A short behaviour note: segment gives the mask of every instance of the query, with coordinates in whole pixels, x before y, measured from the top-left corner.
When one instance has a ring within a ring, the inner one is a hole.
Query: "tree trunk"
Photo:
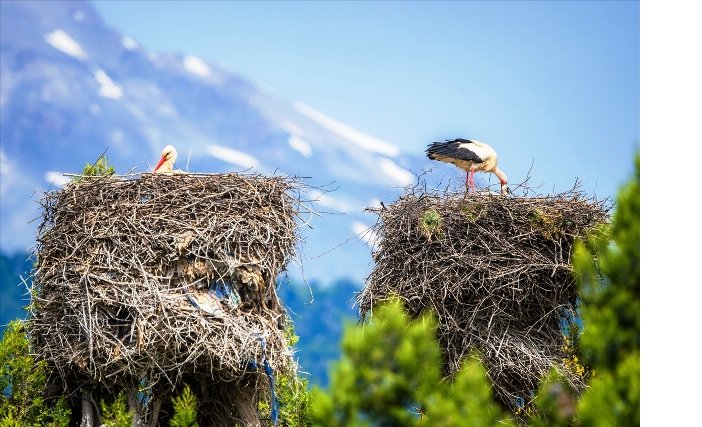
[[[254,387],[249,386],[239,388],[238,392],[233,401],[235,411],[238,417],[246,427],[260,427],[261,423],[259,418],[258,407],[258,401]]]
[[[80,427],[97,427],[97,415],[95,411],[95,407],[89,392],[85,390],[82,393],[82,414]]]
[[[136,390],[134,389],[127,390],[128,394],[128,403],[129,411],[133,414],[132,423],[132,427],[138,427],[141,416],[141,406],[137,400],[136,395]]]

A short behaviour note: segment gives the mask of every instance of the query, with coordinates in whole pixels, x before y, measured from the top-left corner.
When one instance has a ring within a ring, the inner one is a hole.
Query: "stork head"
[[[505,182],[504,185],[502,182],[501,185],[501,194],[503,195],[507,195],[512,193],[510,189]]]
[[[512,192],[511,191],[507,185],[508,183],[506,175],[502,170],[496,167],[495,168],[494,173],[498,178],[500,182],[501,188],[501,194],[504,195],[509,194]]]
[[[176,148],[171,145],[167,145],[162,151],[160,160],[153,171],[158,171],[161,166],[166,162],[170,164],[172,169],[172,166],[175,162],[177,155]]]

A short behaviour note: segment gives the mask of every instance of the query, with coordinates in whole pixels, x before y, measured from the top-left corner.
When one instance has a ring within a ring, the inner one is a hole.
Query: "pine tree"
[[[313,417],[315,425],[334,426],[423,426],[508,425],[512,423],[493,399],[484,368],[476,356],[470,356],[452,381],[442,380],[440,350],[435,337],[436,320],[428,315],[412,322],[397,299],[375,308],[371,321],[358,327],[347,326],[342,343],[342,356],[332,373],[329,391],[313,389]]]
[[[574,258],[574,267],[582,303],[581,309],[583,329],[579,342],[584,363],[593,370],[589,386],[577,400],[573,392],[554,376],[542,385],[537,400],[539,414],[533,421],[534,425],[636,426],[640,424],[640,258],[639,254],[640,236],[640,161],[637,155],[635,176],[620,189],[615,213],[610,227],[593,234],[589,239],[577,245]]]
[[[198,404],[197,399],[191,391],[189,386],[186,384],[181,395],[172,399],[174,410],[174,415],[168,424],[172,427],[198,427],[197,416],[197,412]]]
[[[310,417],[310,393],[308,389],[308,381],[296,375],[287,375],[283,374],[276,377],[276,382],[275,387],[280,409],[279,418],[279,425],[283,427],[311,427],[312,423]],[[288,321],[285,331],[286,340],[290,347],[295,347],[299,339],[295,332],[292,321]],[[259,413],[270,413],[269,402],[262,402],[259,406]]]
[[[68,426],[70,418],[70,411],[64,398],[60,398],[53,402],[45,401],[42,396],[47,377],[47,363],[43,361],[36,361],[29,351],[29,342],[26,335],[25,324],[17,320],[10,323],[4,333],[3,338],[0,342],[0,426],[4,427],[17,426]]]
[[[130,427],[132,424],[132,414],[128,411],[127,400],[124,393],[120,391],[115,400],[111,404],[107,404],[104,400],[100,402],[102,422],[105,427]]]

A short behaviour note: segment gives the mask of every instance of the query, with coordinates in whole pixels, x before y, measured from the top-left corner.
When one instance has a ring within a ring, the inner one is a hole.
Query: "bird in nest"
[[[177,152],[175,148],[171,145],[167,145],[162,151],[160,159],[154,170],[154,173],[164,173],[169,174],[181,171],[175,170],[174,172],[174,164],[177,158]]]
[[[474,140],[459,138],[452,140],[447,140],[443,142],[434,142],[429,145],[426,152],[429,159],[450,163],[466,171],[466,188],[475,191],[474,178],[475,171],[495,173],[500,182],[502,195],[510,193],[506,175],[497,165],[497,155],[494,149],[487,144]]]

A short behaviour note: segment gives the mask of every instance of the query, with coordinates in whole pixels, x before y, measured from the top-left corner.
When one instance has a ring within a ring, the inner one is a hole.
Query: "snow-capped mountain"
[[[173,144],[180,152],[176,167],[194,172],[254,171],[311,177],[305,182],[335,190],[329,193],[312,193],[328,214],[312,219],[313,229],[304,230],[303,260],[305,277],[329,281],[342,275],[361,280],[370,270],[370,248],[357,235],[376,221],[373,215],[362,212],[365,207],[395,198],[414,178],[413,174],[428,163],[423,157],[403,155],[397,147],[346,125],[305,104],[284,100],[229,72],[192,55],[156,53],[126,35],[106,27],[90,4],[81,2],[1,2],[0,110],[1,248],[7,251],[24,250],[33,245],[37,223],[28,223],[39,214],[35,201],[43,190],[60,186],[66,179],[61,173],[80,171],[85,163],[94,160],[108,147],[107,155],[119,173],[149,171],[155,164],[164,145]]]

